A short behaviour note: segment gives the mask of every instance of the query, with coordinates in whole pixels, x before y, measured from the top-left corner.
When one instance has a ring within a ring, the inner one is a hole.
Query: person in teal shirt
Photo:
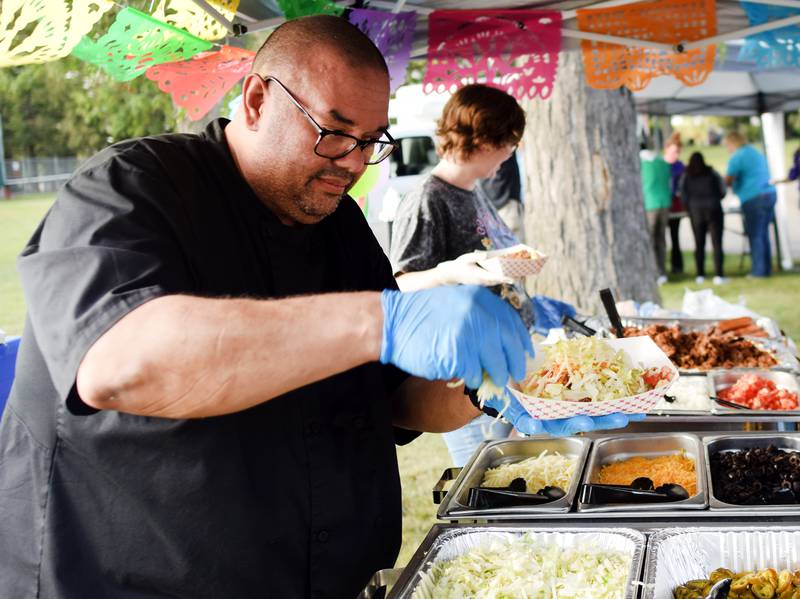
[[[731,155],[727,168],[726,183],[732,186],[733,191],[740,199],[745,232],[749,240],[751,256],[751,277],[766,277],[771,275],[771,248],[769,234],[769,225],[774,221],[774,209],[777,198],[775,188],[771,183],[767,161],[763,154],[750,145],[746,144],[745,139],[737,132],[730,132],[725,139],[726,148]]]
[[[640,154],[640,159],[644,201],[648,226],[651,236],[659,275],[658,279],[659,285],[667,281],[665,265],[666,251],[665,233],[669,218],[669,210],[672,203],[671,182],[671,166],[662,156],[644,148]]]

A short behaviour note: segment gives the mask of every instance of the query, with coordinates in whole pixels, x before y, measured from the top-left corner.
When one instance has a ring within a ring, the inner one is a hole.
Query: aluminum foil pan
[[[719,324],[722,319],[716,318],[659,318],[637,317],[623,317],[622,322],[623,326],[644,328],[656,324],[662,324],[669,327],[677,326],[688,333],[694,331],[706,331],[710,328]],[[763,316],[754,320],[755,324],[763,329],[770,339],[781,340],[783,336],[777,322]],[[606,329],[612,328],[606,316],[601,316],[587,321],[587,325],[594,328],[600,326]],[[756,337],[762,340],[763,337]]]
[[[430,535],[412,558],[402,577],[389,596],[395,598],[436,599],[431,593],[428,576],[432,566],[439,561],[452,559],[488,542],[493,538],[506,538],[510,535],[519,536],[525,534],[534,535],[542,545],[553,543],[565,548],[589,544],[625,554],[630,557],[625,599],[634,599],[638,591],[640,573],[643,561],[646,540],[644,534],[636,530],[624,528],[601,528],[536,530],[533,525],[514,526],[460,526],[449,528],[441,527],[441,532],[431,540]]]
[[[777,340],[753,338],[748,338],[758,347],[766,351],[770,351],[777,361],[777,364],[773,367],[774,369],[789,370],[796,372],[800,372],[800,363],[797,358],[787,345]]]
[[[756,324],[764,329],[770,336],[769,338],[755,337],[744,337],[758,347],[768,352],[774,356],[778,363],[772,368],[787,369],[800,372],[800,363],[795,355],[795,350],[788,346],[776,323],[769,319],[763,318],[757,320]],[[651,325],[679,326],[683,332],[705,331],[721,321],[712,319],[673,318],[622,318],[623,326],[645,328]],[[600,319],[587,321],[587,325],[596,328],[600,327],[608,329],[608,320]],[[706,372],[694,369],[680,369],[681,373],[689,373]]]
[[[721,527],[717,528],[675,528],[658,530],[650,538],[646,560],[642,599],[672,599],[674,588],[690,580],[704,578],[717,568],[724,567],[736,572],[769,568],[794,570],[800,567],[800,527],[762,528]]]

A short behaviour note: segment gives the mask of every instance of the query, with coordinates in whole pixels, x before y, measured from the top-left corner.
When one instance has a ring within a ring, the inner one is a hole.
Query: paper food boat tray
[[[514,278],[522,278],[538,274],[548,260],[548,256],[524,244],[521,244],[500,250],[489,251],[486,258],[477,262],[481,267],[490,272],[504,276]],[[522,250],[528,251],[533,259],[507,258],[506,256]]]
[[[669,383],[657,389],[635,395],[601,402],[582,402],[547,399],[524,394],[515,386],[510,386],[510,390],[530,415],[541,420],[564,418],[579,415],[600,416],[618,412],[633,414],[650,412],[669,390],[679,376],[678,371],[661,349],[648,336],[620,339],[610,339],[605,341],[615,350],[623,350],[634,363],[645,369],[653,367],[666,367],[673,373]],[[534,369],[538,368],[544,359],[541,351],[537,350],[537,356],[532,365]]]

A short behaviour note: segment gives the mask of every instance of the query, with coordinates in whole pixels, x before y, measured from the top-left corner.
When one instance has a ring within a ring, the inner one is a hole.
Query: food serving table
[[[778,504],[787,497],[772,489],[769,505],[745,505],[727,502],[749,496],[727,479],[742,474],[736,470],[726,470],[720,454],[734,452],[745,457],[755,446],[768,455],[767,445],[773,444],[789,456],[800,455],[800,433],[792,433],[800,419],[800,409],[780,411],[727,409],[712,400],[704,410],[682,410],[663,405],[650,413],[645,421],[633,423],[623,432],[605,431],[561,440],[543,436],[483,443],[464,467],[447,469],[433,490],[440,524],[434,525],[405,568],[378,572],[359,598],[373,598],[382,587],[391,586],[387,597],[422,599],[432,596],[434,568],[488,539],[551,539],[562,548],[585,538],[601,542],[596,546],[626,550],[631,565],[624,599],[669,599],[677,585],[708,576],[717,567],[733,568],[737,572],[767,568],[800,570],[800,495],[795,488],[793,502]],[[596,499],[582,493],[584,485],[596,482],[601,466],[636,455],[647,457],[679,454],[693,459],[697,481],[695,495],[672,502],[641,504],[595,504]],[[540,455],[543,450],[576,459],[577,466],[563,496],[546,504],[478,507],[470,499],[470,490],[482,486],[485,470]],[[776,362],[773,368],[715,368],[705,371],[678,368],[683,378],[706,379],[709,398],[744,374],[755,373],[797,392],[800,367],[791,343],[770,320],[757,321],[767,336],[744,338],[773,355]],[[639,319],[624,319],[624,327],[674,326],[685,332],[709,330],[721,321],[698,319]]]
[[[756,432],[714,430],[720,421],[730,421],[729,417],[714,417],[705,424],[710,429],[699,433],[615,434],[611,431],[564,439],[537,437],[483,443],[463,469],[448,469],[434,489],[434,497],[441,500],[437,517],[445,523],[434,525],[405,568],[378,572],[359,598],[374,598],[378,589],[393,584],[387,598],[427,597],[424,585],[428,583],[430,566],[443,556],[454,551],[446,545],[457,538],[484,537],[488,534],[514,535],[551,533],[560,539],[585,536],[608,543],[621,543],[620,535],[637,545],[631,554],[632,571],[626,598],[667,599],[676,585],[703,574],[695,571],[702,566],[708,570],[730,563],[741,569],[764,568],[775,562],[774,568],[800,568],[800,503],[788,505],[744,506],[727,504],[715,496],[709,461],[711,452],[774,444],[788,450],[800,450],[800,433]],[[695,459],[699,493],[691,500],[674,504],[612,506],[608,511],[584,510],[576,486],[590,481],[602,460],[611,460],[615,451],[620,455],[632,455],[637,451],[654,456],[667,451],[672,447]],[[467,509],[457,501],[465,497],[465,485],[479,485],[485,469],[531,456],[544,449],[576,457],[578,464],[566,496],[549,506],[516,506],[503,508]],[[693,547],[698,555],[689,560],[675,549],[680,546]],[[448,478],[455,480],[445,495],[442,488]],[[719,547],[720,555],[709,556],[709,547]],[[736,417],[738,422],[752,421],[752,417]],[[698,566],[697,561],[710,561]]]

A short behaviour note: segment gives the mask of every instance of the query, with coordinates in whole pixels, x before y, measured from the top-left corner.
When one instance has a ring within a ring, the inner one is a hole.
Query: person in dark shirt
[[[670,262],[672,274],[682,274],[684,269],[683,256],[680,245],[680,225],[685,208],[680,193],[680,180],[686,166],[680,159],[680,154],[682,147],[680,133],[675,132],[668,139],[664,147],[664,159],[670,166],[671,173],[670,182],[672,201],[669,212],[668,226],[670,234]]]
[[[515,152],[501,164],[494,175],[488,178],[478,180],[476,187],[477,192],[483,195],[494,207],[502,220],[516,238],[522,242],[524,238],[524,211],[522,201],[522,195],[521,176]]]
[[[401,507],[395,444],[407,442],[421,431],[448,431],[480,414],[461,389],[444,382],[459,378],[476,387],[486,372],[498,385],[523,376],[532,347],[525,327],[509,305],[480,286],[458,286],[403,293],[396,290],[392,269],[347,190],[369,165],[386,158],[395,145],[388,133],[389,78],[383,57],[365,36],[341,17],[316,16],[286,22],[267,39],[244,82],[242,105],[232,121],[217,119],[200,135],[168,135],[125,141],[94,155],[67,182],[18,260],[28,311],[14,384],[0,427],[0,577],[3,599],[217,599],[354,597],[375,570],[392,566],[400,547]]]
[[[705,247],[707,234],[710,234],[713,250],[715,275],[713,280],[714,284],[721,284],[725,282],[723,268],[724,259],[722,242],[723,234],[724,216],[720,201],[725,197],[726,189],[721,177],[715,170],[706,164],[701,153],[695,152],[691,156],[680,183],[680,194],[690,218],[695,240],[695,260],[697,276],[696,283],[703,283],[705,279]]]

